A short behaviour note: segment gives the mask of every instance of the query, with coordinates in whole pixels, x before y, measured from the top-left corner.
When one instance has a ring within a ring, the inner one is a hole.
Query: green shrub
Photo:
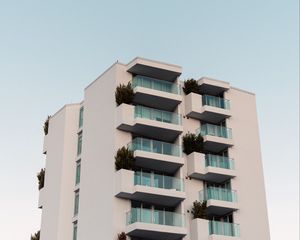
[[[198,218],[207,219],[206,208],[207,210],[207,202],[205,201],[202,202],[196,201],[193,204],[193,206],[191,212],[193,214],[193,218],[195,219]]]
[[[123,169],[132,170],[132,169],[134,165],[134,158],[133,151],[132,151],[125,147],[121,147],[123,148],[118,149],[117,153],[115,157],[115,167],[116,171]]]
[[[200,88],[196,80],[194,79],[189,79],[185,81],[184,80],[184,85],[183,90],[186,95],[187,95],[192,92],[198,94],[200,94]]]
[[[118,234],[118,240],[126,240],[127,238],[125,232],[121,232],[123,233]]]
[[[38,188],[39,190],[43,188],[44,187],[45,173],[45,169],[41,169],[41,171],[37,174],[38,182]]]
[[[49,125],[49,121],[51,117],[49,114],[46,120],[45,120],[43,128],[44,130],[44,134],[47,135],[48,133]]]
[[[31,235],[31,240],[39,240],[40,238],[40,231],[39,231],[33,235]]]
[[[188,155],[193,152],[203,152],[203,137],[199,134],[197,135],[192,133],[188,133],[183,136],[183,151]]]
[[[131,86],[131,83],[126,84],[128,85],[121,84],[116,88],[115,95],[115,100],[117,104],[117,106],[121,105],[122,103],[131,104],[133,100],[134,94],[133,90]]]

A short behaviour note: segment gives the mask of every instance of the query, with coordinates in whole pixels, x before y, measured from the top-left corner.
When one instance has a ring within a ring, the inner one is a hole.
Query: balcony
[[[117,197],[139,201],[143,201],[148,203],[171,207],[177,206],[179,203],[185,199],[184,184],[183,179],[167,176],[150,173],[142,172],[135,172],[123,169],[116,172],[116,191],[115,196]]]
[[[200,128],[196,130],[196,134],[200,134],[203,136],[204,140],[204,148],[206,151],[213,152],[219,152],[223,151],[229,147],[233,146],[232,134],[232,130],[229,128],[221,126],[209,124],[202,124]]]
[[[160,171],[163,169],[166,173],[172,174],[176,172],[180,167],[184,165],[184,160],[182,154],[181,146],[175,144],[143,138],[135,138],[128,146],[134,153],[135,161],[135,165],[142,168],[155,170]]]
[[[215,187],[208,187],[207,189],[200,191],[199,196],[199,200],[202,201],[207,201],[207,213],[210,215],[216,215],[220,216],[225,215],[234,211],[238,209],[237,202],[237,196],[236,191],[235,191],[228,189],[221,188]]]
[[[228,100],[214,96],[206,95],[201,96],[201,95],[193,93],[189,93],[185,98],[185,107],[186,115],[189,117],[212,123],[218,123],[231,116],[230,110],[230,104]]]
[[[132,208],[126,215],[127,223],[126,234],[133,238],[133,237],[152,240],[178,240],[183,238],[187,233],[185,226],[185,218],[183,214],[172,212],[163,211],[157,210],[136,208]]]
[[[195,219],[191,221],[191,240],[205,239],[212,240],[239,240],[240,238],[240,228],[239,224],[224,222],[215,221],[211,221],[203,219]]]
[[[38,208],[42,209],[40,208],[43,208],[44,200],[44,194],[45,188],[44,187],[40,189],[39,192],[38,207]]]
[[[227,157],[209,154],[205,154],[194,152],[187,156],[187,162],[188,176],[192,178],[206,181],[220,183],[230,179],[236,176],[234,168],[234,161]]]
[[[174,113],[146,107],[142,106],[136,106],[125,104],[121,104],[117,109],[117,129],[126,131],[130,132],[150,138],[155,138],[159,137],[163,141],[173,141],[182,133],[183,129],[181,119],[181,115]]]
[[[181,90],[179,87],[179,85],[174,83],[157,79],[147,77],[143,76],[135,76],[132,81],[132,86],[134,90],[135,95],[134,96],[134,103],[148,106],[154,108],[161,109],[169,111],[173,111],[182,100]]]

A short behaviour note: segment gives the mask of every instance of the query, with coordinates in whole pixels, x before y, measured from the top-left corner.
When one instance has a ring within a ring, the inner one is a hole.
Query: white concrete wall
[[[45,183],[43,191],[43,203],[41,229],[41,240],[63,240],[72,238],[72,223],[74,195],[73,189],[75,182],[75,163],[77,143],[78,113],[79,115],[79,104],[74,104],[72,105],[68,105],[63,108],[51,118],[49,126],[49,132],[47,136],[47,148],[46,167]]]
[[[266,240],[270,239],[267,212],[265,192],[262,161],[261,156],[259,133],[256,106],[255,95],[239,90],[232,88],[227,92],[225,98],[230,99],[232,117],[227,122],[228,127],[232,128],[234,142],[234,146],[229,149],[229,156],[235,160],[236,173],[237,177],[232,180],[232,188],[237,190],[238,202],[240,210],[235,213],[234,216],[235,222],[240,224],[241,234],[241,238],[244,240]]]

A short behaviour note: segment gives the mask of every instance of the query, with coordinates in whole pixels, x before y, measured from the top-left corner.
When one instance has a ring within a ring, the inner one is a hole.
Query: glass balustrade
[[[228,236],[237,237],[241,236],[240,235],[240,228],[239,224],[236,224],[227,222],[213,221],[209,221],[209,234],[212,235],[212,234]]]
[[[211,199],[216,200],[233,202],[237,202],[237,196],[236,191],[224,188],[214,187],[208,187],[208,188],[199,192],[199,195],[200,201],[206,201]]]
[[[167,81],[163,81],[158,79],[148,77],[139,75],[138,75],[134,77],[133,76],[132,84],[133,88],[138,87],[143,87],[160,91],[176,94],[181,94],[181,89],[180,91],[179,85]]]
[[[224,109],[230,109],[230,104],[229,100],[224,99],[224,98],[212,96],[210,95],[203,95],[202,98],[202,104],[205,105],[211,106]]]
[[[206,167],[211,166],[209,167],[214,167],[227,169],[231,169],[231,170],[235,169],[234,162],[234,160],[224,156],[214,155],[210,154],[206,154],[205,157],[205,159]]]
[[[148,209],[136,208],[132,208],[126,215],[127,225],[134,224],[132,223],[139,222],[153,224],[165,225],[170,226],[185,227],[184,216],[185,215],[177,213],[159,210]]]
[[[157,188],[170,189],[174,189],[178,191],[184,191],[184,184],[183,179],[167,176],[144,172],[139,171],[134,173],[134,185],[139,185],[152,187]]]
[[[225,138],[232,139],[232,132],[231,128],[229,128],[221,126],[210,124],[203,124],[201,127],[196,130],[197,135],[198,134],[200,134],[203,136],[208,135],[220,137]]]
[[[146,107],[138,105],[139,106],[135,106],[135,118],[143,118],[158,121],[166,123],[176,124],[177,125],[181,125],[181,115],[176,113],[160,110]]]
[[[178,145],[165,142],[159,141],[143,138],[134,138],[132,142],[128,144],[129,149],[133,151],[138,150],[156,153],[161,154],[174,156],[181,157],[182,151],[181,152],[181,147]]]

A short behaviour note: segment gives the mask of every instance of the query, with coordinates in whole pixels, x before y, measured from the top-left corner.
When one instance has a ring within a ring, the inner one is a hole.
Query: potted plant
[[[193,152],[203,152],[203,137],[199,134],[197,135],[192,133],[188,133],[183,136],[183,151],[188,155]]]
[[[49,114],[46,120],[45,120],[43,128],[44,130],[44,134],[47,135],[48,133],[49,125],[49,121],[51,117]]]
[[[196,80],[192,78],[193,79],[189,79],[185,81],[184,80],[184,85],[183,90],[186,95],[187,95],[192,92],[198,94],[200,94],[200,89],[198,84]]]
[[[133,151],[132,151],[125,147],[121,147],[123,148],[118,149],[117,153],[115,157],[115,167],[116,171],[120,170],[121,169],[125,169],[130,170],[133,168],[134,164],[134,158]]]
[[[125,232],[121,232],[123,233],[118,234],[118,240],[126,240],[127,238]]]
[[[133,100],[134,94],[133,89],[130,82],[126,85],[125,84],[121,84],[116,88],[115,95],[115,99],[117,106],[121,105],[122,103],[131,104]]]
[[[41,171],[37,174],[38,182],[38,188],[39,190],[43,188],[44,187],[45,173],[45,169],[41,169]]]
[[[39,240],[40,238],[40,231],[39,231],[33,235],[31,235],[31,240]]]
[[[199,218],[206,219],[207,219],[206,209],[207,207],[207,202],[205,201],[202,202],[196,201],[194,203],[193,201],[193,206],[191,212],[193,215],[193,219]]]

